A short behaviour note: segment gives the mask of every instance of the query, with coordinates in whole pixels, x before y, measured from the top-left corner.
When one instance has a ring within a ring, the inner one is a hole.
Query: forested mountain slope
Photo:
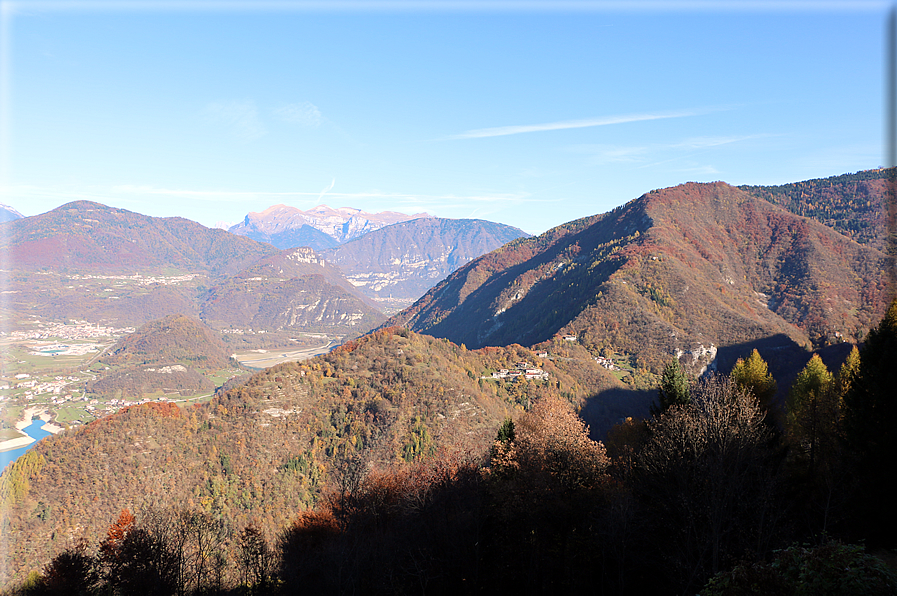
[[[229,366],[229,353],[219,337],[209,328],[198,320],[178,314],[148,323],[120,340],[101,358],[101,362],[114,366],[119,365],[188,363],[195,366],[212,369]]]
[[[169,394],[194,395],[201,392],[214,392],[216,385],[204,374],[233,366],[228,352],[217,333],[196,319],[180,314],[167,316],[162,319],[150,322],[118,341],[100,360],[107,370],[98,370],[98,377],[87,384],[86,389],[91,394],[118,399],[124,397],[138,398],[158,392]]]
[[[774,186],[756,186],[742,185],[740,189],[778,205],[798,215],[810,217],[861,243],[880,249],[885,248],[888,235],[886,214],[889,198],[897,172],[897,168],[881,168],[859,172]]]
[[[816,221],[796,215],[723,182],[705,184],[691,183],[651,192],[612,211],[559,226],[538,237],[515,241],[463,267],[389,322],[474,347],[515,343],[532,345],[559,332],[572,334],[594,351],[606,348],[635,355],[640,365],[656,371],[676,353],[702,354],[708,349],[738,345],[741,352],[752,344],[802,348],[861,337],[883,310],[887,297],[883,252],[855,242]]]
[[[0,481],[3,520],[0,537],[6,545],[4,582],[13,577],[19,579],[83,537],[94,543],[124,507],[136,512],[146,505],[197,509],[217,516],[234,532],[253,522],[272,538],[328,485],[343,480],[351,466],[413,461],[448,445],[483,450],[489,445],[503,419],[518,412],[541,395],[557,395],[577,404],[602,388],[621,385],[581,348],[562,341],[548,348],[551,358],[538,358],[531,350],[517,346],[471,351],[446,341],[394,328],[375,332],[332,352],[301,363],[282,364],[254,375],[245,385],[220,394],[210,403],[187,408],[155,403],[127,408],[116,414],[44,440],[8,469]],[[514,369],[522,360],[547,372],[549,379],[481,380],[499,369]]]

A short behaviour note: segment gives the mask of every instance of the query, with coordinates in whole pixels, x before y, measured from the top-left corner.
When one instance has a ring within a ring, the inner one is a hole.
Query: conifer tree
[[[834,378],[818,354],[814,354],[806,366],[796,377],[788,396],[787,403],[786,429],[792,444],[808,457],[811,471],[816,465],[817,452],[824,441],[826,445],[834,438],[835,426],[839,417],[837,399],[834,389]]]
[[[859,349],[854,345],[852,350],[843,364],[840,369],[836,379],[836,383],[840,397],[843,399],[852,386],[859,373],[861,360]]]
[[[689,380],[678,359],[674,358],[666,366],[663,371],[660,386],[658,392],[658,404],[650,406],[652,415],[656,417],[663,413],[672,406],[677,405],[684,405],[690,402],[689,391]]]
[[[738,359],[730,374],[731,378],[739,388],[749,390],[758,400],[764,409],[769,410],[777,389],[777,384],[774,378],[768,371],[768,365],[755,348],[747,359]]]

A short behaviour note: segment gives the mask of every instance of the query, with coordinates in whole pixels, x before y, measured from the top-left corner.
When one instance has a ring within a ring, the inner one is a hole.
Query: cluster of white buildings
[[[36,379],[30,379],[29,375],[22,373],[15,376],[18,382],[11,388],[16,389],[28,389],[23,396],[26,400],[32,400],[38,397],[45,397],[56,403],[63,403],[72,399],[72,394],[66,392],[66,387],[73,383],[81,382],[79,378],[71,376],[67,377],[57,376],[52,380],[44,381],[40,381]],[[10,389],[9,385],[6,385],[5,389]]]
[[[521,361],[516,364],[514,369],[502,369],[492,373],[491,378],[498,379],[513,379],[521,377],[528,379],[549,379],[549,374],[540,368],[536,367],[525,361]]]
[[[153,284],[170,285],[176,285],[193,280],[198,274],[191,274],[176,276],[144,276],[136,273],[131,276],[112,276],[81,274],[75,274],[67,276],[70,280],[117,280],[120,282],[114,285],[124,285],[124,282],[129,282],[144,286]],[[75,286],[69,286],[70,289]]]
[[[107,338],[135,332],[135,327],[116,328],[92,324],[86,321],[75,321],[71,324],[52,323],[35,320],[38,329],[26,331],[14,331],[9,334],[11,338],[23,340],[37,340],[53,338],[60,338],[68,340],[77,340]]]
[[[618,371],[623,369],[614,364],[613,360],[599,356],[595,358],[596,362],[603,367],[608,370],[616,370]]]

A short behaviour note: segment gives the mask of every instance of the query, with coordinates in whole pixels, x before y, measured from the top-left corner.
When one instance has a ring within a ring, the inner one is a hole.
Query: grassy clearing
[[[617,380],[621,381],[626,377],[630,375],[630,372],[627,370],[612,370],[614,371],[609,371]]]
[[[10,427],[15,425],[15,423],[19,421],[25,408],[24,406],[5,406],[2,409],[2,420]]]
[[[245,373],[246,371],[239,369],[225,369],[212,372],[206,375],[216,386],[220,386],[226,381],[235,376],[238,376]]]
[[[189,403],[202,403],[211,400],[214,394],[208,392],[189,396],[182,396],[175,394],[167,397],[170,401],[182,404]]]
[[[63,406],[55,409],[56,413],[56,421],[60,424],[69,424],[73,422],[80,422],[85,423],[94,420],[94,416],[88,413],[84,407],[74,406]]]

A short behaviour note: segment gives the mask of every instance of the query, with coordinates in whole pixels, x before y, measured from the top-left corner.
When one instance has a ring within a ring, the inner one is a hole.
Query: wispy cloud
[[[328,193],[331,189],[332,190],[335,185],[335,178],[334,178],[329,186],[322,190],[319,195],[317,201],[319,202],[323,199],[324,195]]]
[[[274,109],[273,112],[276,117],[285,122],[295,124],[307,127],[317,127],[322,123],[323,119],[321,112],[313,103],[305,102],[287,104]]]
[[[494,137],[536,132],[540,132],[569,129],[593,127],[636,122],[693,116],[705,113],[711,110],[693,110],[687,111],[623,115],[564,121],[530,125],[518,125],[477,129],[467,131],[456,135],[452,135],[446,138],[452,140]]]
[[[584,154],[588,156],[591,163],[629,163],[642,161],[647,154],[657,148],[649,146],[623,146],[599,144],[586,144],[582,145],[574,145],[563,149],[569,153]]]
[[[208,122],[223,127],[232,135],[239,139],[247,141],[257,139],[266,134],[267,130],[259,118],[258,111],[253,101],[227,101],[210,103],[203,108],[203,116]]]

